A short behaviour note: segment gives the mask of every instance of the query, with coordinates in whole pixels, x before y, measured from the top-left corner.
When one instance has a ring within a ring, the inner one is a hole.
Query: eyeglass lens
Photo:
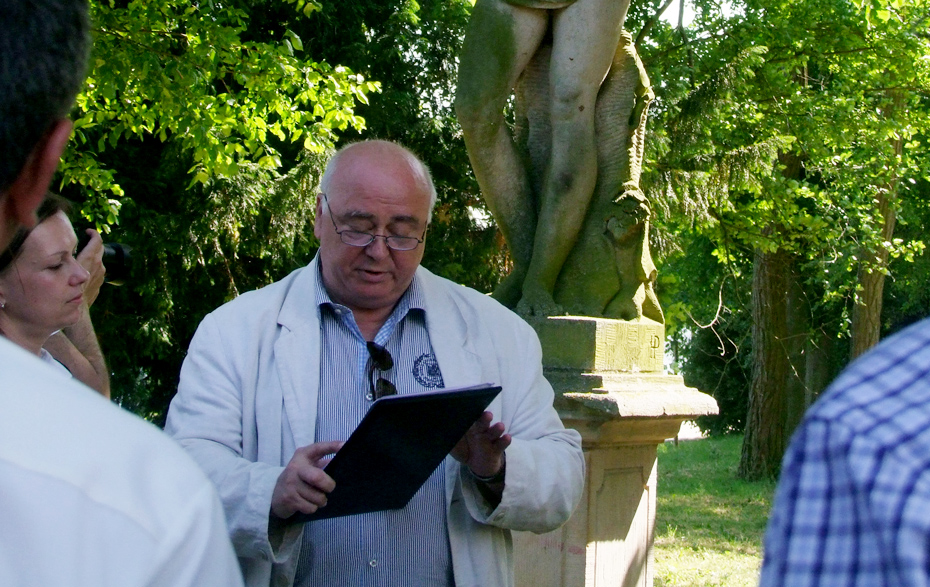
[[[351,231],[346,230],[342,231],[337,230],[342,242],[351,246],[362,247],[370,245],[376,238],[380,238],[384,239],[387,246],[393,250],[404,251],[412,250],[418,246],[421,241],[417,238],[411,237],[377,235],[365,232]]]
[[[368,375],[370,387],[370,390],[366,397],[369,401],[373,401],[388,396],[397,394],[395,385],[380,375],[375,379],[375,371],[385,372],[393,368],[393,360],[386,348],[373,342],[367,342],[367,347],[370,356],[369,361]]]
[[[391,235],[377,235],[365,232],[349,230],[339,230],[328,202],[328,197],[325,193],[321,193],[329,211],[329,215],[334,227],[335,232],[339,235],[342,242],[348,245],[358,247],[366,247],[372,243],[377,238],[382,238],[390,249],[398,251],[407,251],[415,249],[419,244],[423,242],[423,238]],[[425,237],[425,229],[423,235]]]

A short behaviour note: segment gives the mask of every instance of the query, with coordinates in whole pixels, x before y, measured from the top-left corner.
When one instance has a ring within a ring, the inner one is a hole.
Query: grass
[[[774,482],[748,482],[737,479],[735,474],[739,462],[742,438],[733,436],[681,442],[678,447],[668,443],[659,446],[657,504],[655,543],[655,587],[750,587],[757,586],[762,556],[762,540],[775,487]]]

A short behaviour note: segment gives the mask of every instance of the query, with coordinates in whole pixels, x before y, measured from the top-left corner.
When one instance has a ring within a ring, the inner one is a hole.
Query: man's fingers
[[[312,513],[321,507],[325,506],[327,502],[327,495],[323,492],[304,485],[299,485],[296,489],[300,499],[296,504],[295,509],[303,513]]]
[[[301,483],[297,483],[289,488],[289,490],[277,500],[272,500],[272,512],[280,518],[285,519],[297,512],[306,513],[312,513],[316,511],[321,507],[325,506],[327,502],[326,494],[305,485]]]
[[[327,503],[327,494],[335,488],[335,481],[321,469],[320,463],[321,459],[338,451],[344,443],[340,441],[332,441],[312,444],[298,449],[287,466],[278,479],[272,497],[272,512],[280,518],[287,518],[295,512],[312,513]]]
[[[297,470],[297,474],[300,480],[307,486],[311,488],[316,488],[324,492],[331,492],[335,487],[335,481],[321,469],[313,467],[303,468]]]
[[[345,443],[342,441],[330,441],[326,442],[321,442],[312,444],[300,449],[309,461],[314,464],[323,457],[336,453]]]
[[[486,438],[493,441],[498,439],[504,434],[505,428],[504,424],[502,422],[498,422],[493,426],[488,427],[484,434]]]
[[[476,429],[483,431],[487,429],[490,425],[493,419],[493,414],[489,411],[484,411],[480,417],[475,422],[471,428]]]
[[[495,442],[495,446],[501,453],[509,447],[512,441],[511,435],[507,434],[502,434]]]
[[[469,453],[468,436],[468,431],[457,443],[450,452],[451,456],[459,462],[467,462]]]
[[[501,422],[499,422],[490,427],[486,422],[482,425],[474,424],[467,434],[469,436],[472,443],[483,444],[493,444],[505,433],[505,425]]]

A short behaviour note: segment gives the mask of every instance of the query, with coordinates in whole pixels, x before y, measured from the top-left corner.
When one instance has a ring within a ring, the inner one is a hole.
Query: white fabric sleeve
[[[284,467],[249,460],[242,455],[243,414],[242,383],[236,367],[236,359],[227,349],[217,326],[215,317],[211,314],[204,319],[193,339],[182,368],[178,393],[172,402],[165,431],[182,445],[207,474],[217,488],[225,513],[231,539],[239,557],[279,562],[289,558],[299,545],[303,525],[291,525],[281,534],[269,538],[268,527],[273,489]]]
[[[492,510],[478,490],[474,478],[465,472],[461,475],[463,495],[470,513],[476,521],[513,530],[523,530],[539,533],[551,531],[567,521],[580,499],[583,491],[585,465],[578,431],[565,428],[553,406],[554,392],[542,372],[541,349],[534,331],[522,321],[510,342],[513,346],[501,362],[502,372],[501,414],[494,414],[496,420],[505,422],[506,432],[512,435],[512,444],[506,449],[507,459],[504,490],[500,504]]]

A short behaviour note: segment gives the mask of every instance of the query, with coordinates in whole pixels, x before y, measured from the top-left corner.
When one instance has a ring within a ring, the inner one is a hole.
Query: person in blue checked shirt
[[[786,455],[766,536],[760,587],[913,587],[930,585],[930,319],[925,319],[889,338],[850,365],[811,408],[793,438]]]
[[[553,390],[542,374],[540,342],[529,325],[490,297],[439,277],[420,266],[436,194],[427,169],[409,150],[384,140],[350,144],[335,155],[324,173],[316,209],[315,232],[321,246],[314,261],[273,285],[243,295],[208,315],[199,326],[183,366],[178,393],[169,409],[167,429],[205,469],[221,493],[233,541],[248,585],[407,585],[495,587],[513,585],[511,530],[550,531],[565,522],[580,499],[585,472],[579,433],[564,428],[553,407]],[[324,508],[334,482],[323,470],[325,456],[339,450],[378,395],[474,385],[486,382],[500,383],[502,392],[405,508],[301,523],[288,522],[293,514]]]

